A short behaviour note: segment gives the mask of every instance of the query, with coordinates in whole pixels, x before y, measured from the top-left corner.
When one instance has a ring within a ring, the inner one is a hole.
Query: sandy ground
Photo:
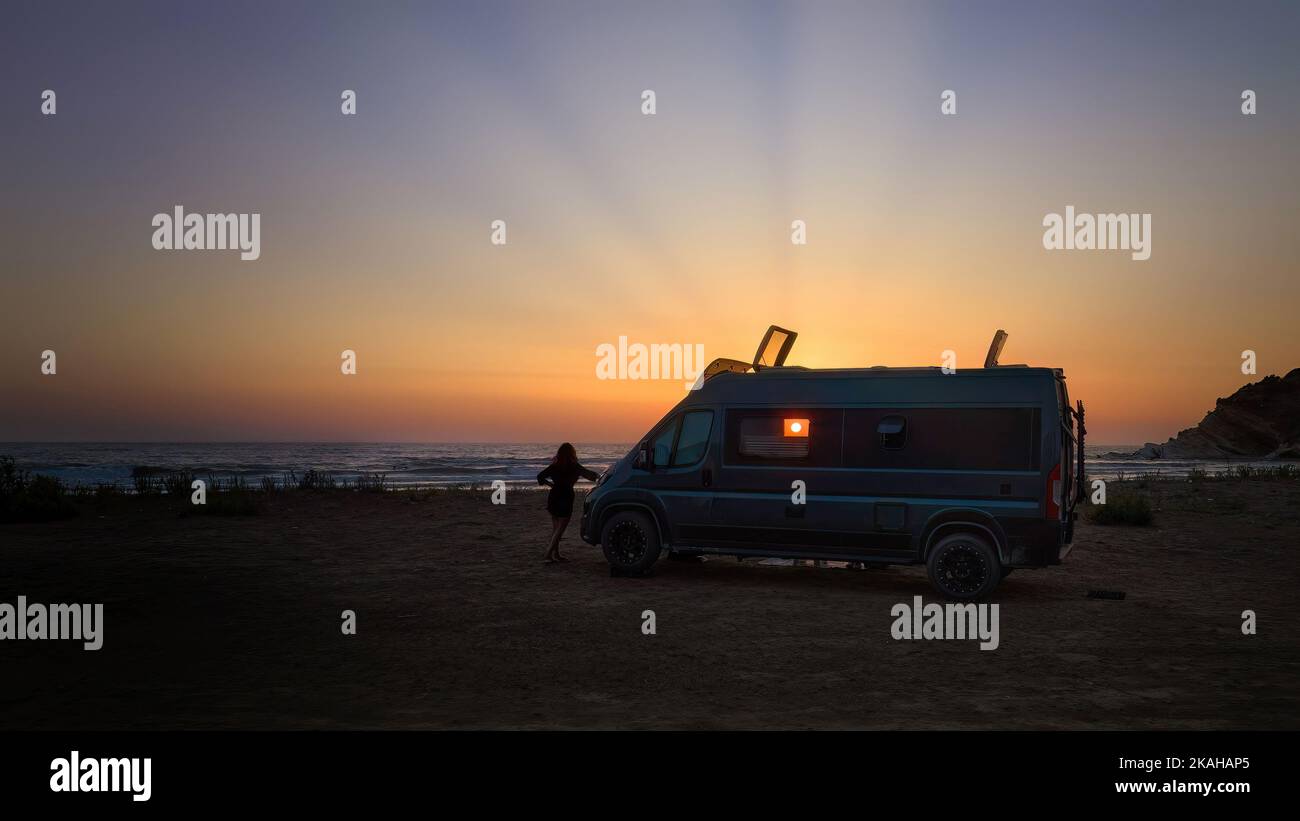
[[[1299,483],[1208,483],[1151,485],[1158,508],[1156,527],[1080,527],[1074,552],[1061,567],[1013,573],[999,589],[1001,647],[987,652],[968,641],[896,641],[890,635],[892,605],[934,596],[921,567],[860,571],[768,566],[717,558],[702,564],[661,561],[652,579],[611,578],[600,552],[567,535],[568,565],[539,563],[549,523],[537,493],[513,492],[506,506],[492,506],[487,493],[282,493],[263,498],[257,517],[183,517],[165,498],[89,500],[72,522],[0,526],[0,601],[104,602],[105,648],[89,653],[73,642],[0,642],[0,728],[1300,728]],[[1241,611],[1258,613],[1259,635],[1241,634]],[[1086,599],[1095,588],[1126,591],[1123,602]],[[358,635],[341,635],[342,610],[358,613]],[[643,635],[641,613],[655,610],[658,635]]]

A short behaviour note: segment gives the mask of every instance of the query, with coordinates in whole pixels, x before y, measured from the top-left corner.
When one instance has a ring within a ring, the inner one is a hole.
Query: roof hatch
[[[772,325],[767,330],[758,348],[753,361],[753,367],[756,371],[766,367],[779,367],[784,364],[798,333]]]
[[[998,367],[998,361],[1000,356],[1008,335],[1004,330],[998,328],[992,340],[985,359],[984,368],[994,368]]]

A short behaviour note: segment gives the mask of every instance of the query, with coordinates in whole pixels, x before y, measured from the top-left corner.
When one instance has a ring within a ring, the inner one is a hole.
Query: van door
[[[1073,536],[1073,524],[1077,516],[1075,506],[1086,497],[1085,479],[1086,475],[1084,446],[1085,442],[1084,407],[1081,401],[1077,402],[1077,410],[1071,407],[1064,375],[1059,370],[1056,376],[1058,407],[1061,418],[1060,499],[1058,503],[1063,530],[1062,542],[1069,545]]]
[[[707,523],[711,517],[713,465],[717,448],[712,442],[716,428],[714,411],[710,409],[693,409],[679,413],[659,427],[650,437],[651,464],[642,469],[634,469],[634,485],[651,491],[660,501],[667,516],[671,544],[678,545],[689,542],[692,528]]]
[[[721,470],[714,497],[709,546],[796,553],[814,547],[855,545],[856,538],[837,529],[838,503],[816,496],[826,493],[832,475],[823,469],[839,467],[843,411],[839,408],[728,408],[724,425]]]

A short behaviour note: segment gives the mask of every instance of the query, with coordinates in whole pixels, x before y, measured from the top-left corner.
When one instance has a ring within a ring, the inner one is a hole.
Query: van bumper
[[[1041,567],[1059,563],[1069,553],[1069,545],[1066,541],[1067,527],[1060,522],[1037,520],[1001,521],[1006,536],[1010,567]]]

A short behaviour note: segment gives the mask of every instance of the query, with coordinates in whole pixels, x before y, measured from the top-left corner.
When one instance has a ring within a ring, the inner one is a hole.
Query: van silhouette
[[[945,371],[937,367],[810,369],[783,365],[798,334],[772,325],[751,363],[720,358],[709,365],[688,394],[625,456],[603,473],[584,501],[581,528],[583,541],[601,546],[613,572],[635,576],[647,572],[665,551],[684,556],[710,554],[882,564],[926,564],[934,588],[951,599],[972,600],[987,596],[1011,570],[1058,564],[1070,551],[1076,505],[1084,493],[1083,404],[1071,409],[1062,370],[997,363],[1006,334],[998,330],[983,368]]]

